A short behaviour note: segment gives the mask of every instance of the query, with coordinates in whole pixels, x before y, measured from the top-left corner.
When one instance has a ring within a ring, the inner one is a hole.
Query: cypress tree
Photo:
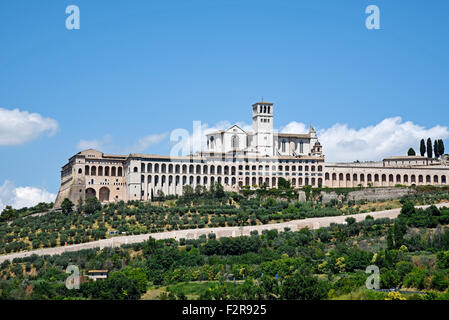
[[[438,140],[438,147],[439,153],[441,156],[444,155],[445,147],[444,148],[444,143],[442,139]]]
[[[432,152],[432,142],[430,138],[428,138],[427,141],[427,156],[428,158],[432,158],[433,153]]]
[[[438,140],[435,140],[434,143],[434,152],[435,158],[439,158],[439,147]]]
[[[415,150],[412,148],[411,147],[408,151],[408,156],[415,156],[416,154]]]
[[[424,156],[426,151],[426,147],[424,139],[421,139],[420,146],[420,152],[421,156]]]

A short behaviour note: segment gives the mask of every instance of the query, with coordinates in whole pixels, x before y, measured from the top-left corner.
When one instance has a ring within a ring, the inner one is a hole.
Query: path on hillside
[[[35,254],[40,256],[45,255],[58,255],[63,253],[95,248],[118,247],[124,244],[128,244],[144,242],[151,236],[157,240],[173,238],[177,240],[182,238],[187,239],[196,239],[202,235],[207,235],[214,232],[217,238],[226,237],[249,236],[251,232],[257,230],[260,235],[263,230],[271,230],[276,229],[283,232],[285,228],[290,228],[293,232],[302,228],[307,227],[311,229],[318,229],[322,227],[327,227],[332,223],[340,224],[345,222],[348,217],[353,217],[358,221],[364,220],[367,215],[372,215],[375,219],[382,218],[387,218],[394,219],[399,215],[401,208],[395,209],[348,215],[325,217],[311,218],[296,220],[280,223],[250,226],[226,227],[205,228],[199,229],[178,230],[165,232],[125,236],[121,236],[84,243],[72,245],[49,248],[39,249],[30,251],[20,252],[4,255],[0,255],[0,263],[10,259],[27,257]],[[449,203],[436,204],[437,207],[449,207]],[[423,206],[416,206],[416,208],[426,208],[431,205],[425,205]]]

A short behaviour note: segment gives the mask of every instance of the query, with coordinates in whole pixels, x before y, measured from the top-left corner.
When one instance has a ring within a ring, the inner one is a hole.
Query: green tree
[[[282,177],[281,176],[278,180],[278,188],[281,189],[289,189],[291,188],[291,184],[290,181],[287,180]]]
[[[80,214],[82,212],[83,208],[83,201],[81,197],[80,197],[77,204],[77,213]]]
[[[438,147],[439,153],[441,156],[444,155],[445,150],[444,143],[442,139],[441,139],[439,140],[438,141]]]
[[[432,150],[432,142],[430,138],[428,138],[427,141],[427,156],[428,158],[432,158],[433,153]]]
[[[440,154],[439,151],[439,147],[438,140],[434,140],[434,150],[435,158],[439,158]]]
[[[66,198],[62,201],[61,206],[62,211],[64,214],[68,214],[72,212],[74,204],[73,203],[70,199]]]
[[[15,209],[11,208],[13,207],[8,205],[3,210],[0,216],[0,221],[8,221],[13,219],[17,217],[18,215]]]
[[[415,156],[416,154],[415,150],[413,148],[409,148],[408,152],[408,156]]]
[[[96,197],[90,197],[85,200],[85,203],[83,208],[85,213],[88,214],[92,214],[96,212],[97,211],[101,210],[101,204]]]
[[[426,152],[426,147],[424,139],[421,139],[420,144],[420,152],[421,156],[424,156]]]

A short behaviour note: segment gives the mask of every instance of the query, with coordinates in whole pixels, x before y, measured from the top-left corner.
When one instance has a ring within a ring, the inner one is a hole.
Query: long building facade
[[[276,187],[280,177],[290,181],[293,187],[300,188],[309,185],[313,187],[344,187],[371,186],[376,187],[402,185],[446,185],[449,178],[449,163],[446,158],[440,160],[417,156],[391,157],[378,162],[350,163],[327,163],[323,154],[322,147],[312,125],[307,134],[276,133],[273,129],[273,104],[268,102],[259,102],[252,105],[253,131],[248,132],[235,125],[226,130],[217,131],[207,135],[207,150],[184,156],[163,156],[150,154],[109,155],[93,149],[82,151],[71,157],[61,171],[61,184],[55,204],[58,208],[65,197],[76,203],[80,198],[97,197],[102,203],[133,200],[149,200],[161,191],[165,194],[182,194],[184,186],[189,185],[194,188],[199,185],[207,187],[216,182],[224,186],[225,190],[236,191],[243,186],[256,187],[264,184],[269,188]]]

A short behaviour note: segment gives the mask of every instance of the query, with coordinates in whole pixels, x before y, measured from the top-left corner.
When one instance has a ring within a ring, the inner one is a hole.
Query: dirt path
[[[333,223],[339,224],[344,223],[348,217],[353,217],[358,221],[364,220],[367,215],[372,215],[375,219],[382,218],[387,218],[394,219],[399,215],[401,208],[395,209],[350,215],[313,218],[303,219],[280,223],[251,226],[235,227],[222,227],[184,230],[180,230],[165,232],[126,236],[122,236],[79,244],[59,247],[40,249],[30,251],[20,252],[4,255],[0,255],[0,263],[10,259],[27,257],[35,254],[40,256],[45,255],[54,255],[86,249],[112,247],[118,247],[124,244],[128,244],[144,242],[151,236],[157,240],[173,238],[177,240],[182,238],[187,239],[197,239],[199,236],[214,233],[217,238],[224,237],[249,236],[252,231],[258,231],[259,235],[264,230],[271,230],[276,229],[283,232],[285,228],[290,228],[293,232],[306,227],[313,229],[318,229],[322,227],[327,227]],[[437,207],[449,207],[449,203],[436,204]],[[430,205],[418,206],[416,208],[426,208]]]

